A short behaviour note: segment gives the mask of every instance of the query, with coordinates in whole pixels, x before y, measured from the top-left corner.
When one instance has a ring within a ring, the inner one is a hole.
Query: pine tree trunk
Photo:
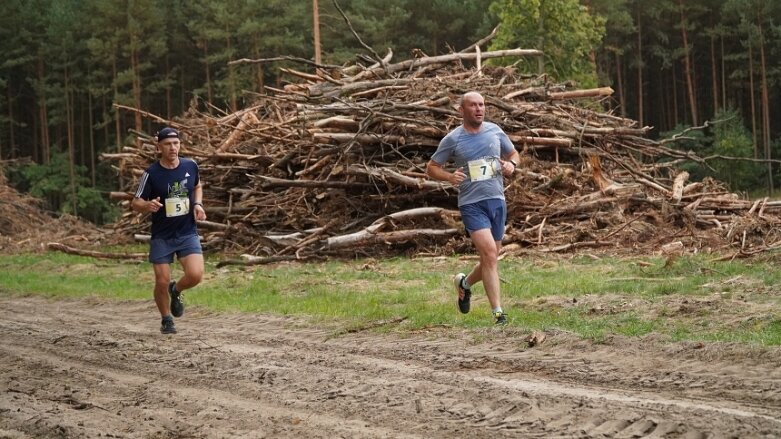
[[[314,49],[315,63],[319,65],[321,64],[321,49],[320,34],[319,15],[318,0],[313,0],[313,27]]]
[[[721,70],[721,80],[722,100],[723,106],[726,108],[728,105],[727,93],[726,84],[726,73],[724,43],[724,36],[720,34],[720,42],[721,50],[720,48]]]
[[[87,142],[85,142],[85,106],[82,101],[78,98],[79,94],[76,94],[74,98],[74,106],[76,106],[76,101],[80,101],[78,103],[79,114],[77,128],[78,126],[78,135],[76,145],[79,145],[78,150],[80,158],[78,164],[83,165],[89,163],[87,155],[88,151],[88,148],[86,148]]]
[[[229,100],[230,104],[231,112],[234,113],[238,110],[237,103],[234,66],[229,62],[234,60],[233,59],[231,43],[230,32],[228,32],[228,36],[226,39],[227,49],[229,54],[228,71]]]
[[[674,63],[672,63],[671,74],[671,82],[673,89],[672,93],[673,103],[673,127],[680,121],[679,110],[678,94],[677,81],[677,70]]]
[[[209,54],[208,49],[208,42],[203,40],[204,60],[206,78],[207,96],[207,101],[209,105],[208,111],[211,115],[213,102],[212,87],[210,69],[210,65],[208,59]]]
[[[187,108],[187,104],[185,100],[186,94],[185,69],[180,69],[180,76],[179,80],[180,88],[180,111],[185,111]]]
[[[763,26],[761,21],[761,17],[757,17],[758,19],[760,54],[761,86],[761,91],[763,127],[763,142],[765,153],[765,159],[767,159],[768,191],[768,195],[772,195],[774,191],[773,172],[771,160],[770,137],[770,126],[769,103],[767,75],[764,38],[763,33]]]
[[[264,94],[263,63],[258,63],[254,65],[255,67],[256,85],[258,93]],[[253,45],[253,49],[256,59],[261,59],[260,43],[258,40],[257,36],[255,36],[255,40]]]
[[[759,151],[757,139],[756,107],[755,96],[754,74],[753,67],[753,45],[749,36],[749,92],[750,98],[752,134],[753,152],[755,159],[759,158]]]
[[[10,79],[6,84],[6,89],[9,106],[9,110],[10,108],[11,85],[11,83]],[[3,137],[4,136],[0,135],[0,160],[1,162],[4,158],[3,148]],[[9,116],[9,125],[13,122],[12,121]],[[10,115],[10,109],[9,111],[9,115]],[[33,156],[35,155],[33,152]],[[10,159],[10,154],[9,157]]]
[[[166,101],[166,118],[170,120],[173,114],[172,101],[172,89],[170,83],[166,81],[165,91]],[[170,79],[170,73],[171,75],[170,66],[170,59],[169,55],[166,55],[165,74],[165,79]]]
[[[14,153],[14,142],[15,144],[14,136],[14,124],[13,103],[13,99],[11,87],[11,81],[8,81],[6,90],[7,92],[8,113],[9,135],[10,152],[9,157],[13,159],[15,154]],[[0,159],[2,159],[2,155],[0,151]]]
[[[690,49],[688,41],[688,33],[686,29],[686,17],[684,13],[683,0],[679,0],[681,30],[683,43],[684,55],[684,71],[687,87],[688,97],[692,120],[692,124],[696,127],[699,123],[697,105],[694,88],[694,76],[693,67],[691,64],[691,58]]]
[[[108,150],[108,146],[110,143],[110,132],[109,125],[110,125],[108,121],[102,121],[103,129],[103,137],[104,139],[103,144],[105,149]],[[106,101],[106,95],[102,94],[101,98],[103,111],[106,112],[108,107]],[[122,181],[121,175],[119,178],[120,182]]]
[[[68,155],[69,177],[71,197],[71,204],[73,215],[78,215],[78,207],[76,193],[75,157],[74,114],[72,98],[72,94],[70,90],[70,79],[68,69],[66,65],[64,72],[64,77],[66,121],[66,135],[68,147]]]
[[[615,53],[616,61],[616,70],[617,84],[619,97],[620,109],[620,113],[622,117],[626,118],[626,100],[624,87],[623,82],[623,67],[620,54],[617,52]]]
[[[541,1],[539,8],[538,33],[538,48],[543,54],[545,49],[545,36],[546,34],[544,24],[544,15],[543,4]],[[538,59],[538,74],[543,75],[545,72],[545,65],[544,56],[540,56]]]
[[[719,110],[719,93],[717,77],[718,77],[716,57],[715,40],[715,35],[711,35],[710,42],[711,66],[712,85],[713,105],[713,114],[715,115]]]
[[[132,82],[132,89],[135,108],[142,109],[141,96],[141,74],[140,69],[139,54],[137,49],[133,49],[131,52],[131,67],[133,75]],[[134,112],[134,126],[136,131],[141,132],[143,131],[143,120],[140,112]],[[136,147],[141,148],[141,141],[137,137],[136,142]]]
[[[121,118],[120,113],[116,109],[112,109],[115,115],[115,128],[116,152],[121,152],[121,144],[122,140],[121,129]],[[119,102],[119,94],[117,82],[118,78],[117,77],[118,74],[117,69],[117,60],[115,56],[112,62],[112,69],[113,81],[112,79],[114,98],[114,102]],[[120,176],[120,188],[122,184],[122,179]]]
[[[643,78],[643,63],[642,40],[642,27],[640,11],[638,6],[637,17],[637,24],[638,30],[637,41],[638,71],[637,69],[638,93],[638,111],[637,118],[640,127],[645,126],[644,119],[644,101]]]
[[[88,91],[88,127],[89,137],[90,155],[91,185],[94,189],[96,186],[96,163],[95,142],[93,125],[94,123],[94,111],[93,106],[92,93]]]
[[[38,80],[40,85],[39,90],[39,106],[40,128],[40,142],[41,160],[43,164],[48,164],[51,156],[50,151],[50,141],[48,125],[48,116],[45,91],[45,66],[43,58],[38,58],[37,71]]]
[[[116,150],[116,152],[121,152],[122,147],[121,146],[122,141],[121,128],[122,128],[120,112],[112,106],[110,111],[114,111],[114,119]],[[119,94],[117,82],[117,58],[115,55],[112,60],[112,79],[114,102],[119,102]],[[118,179],[118,187],[124,187],[125,183],[124,178],[121,172]]]

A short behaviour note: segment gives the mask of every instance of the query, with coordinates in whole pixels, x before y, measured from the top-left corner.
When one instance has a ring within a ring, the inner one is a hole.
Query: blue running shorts
[[[156,264],[169,264],[173,262],[174,258],[174,253],[180,259],[191,254],[202,254],[202,249],[198,235],[187,235],[168,239],[152,239],[150,245],[149,262]]]
[[[501,199],[488,199],[460,206],[462,220],[468,233],[483,229],[490,229],[493,237],[495,241],[501,241],[504,235],[507,211],[505,200]]]

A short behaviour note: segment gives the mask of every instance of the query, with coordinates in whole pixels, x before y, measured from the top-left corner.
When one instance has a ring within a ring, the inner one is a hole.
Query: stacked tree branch
[[[717,181],[690,182],[688,174],[675,169],[681,162],[705,162],[692,153],[679,151],[646,137],[650,128],[603,110],[603,102],[613,92],[609,88],[577,89],[570,85],[549,83],[545,77],[523,77],[511,67],[468,67],[466,63],[498,56],[535,56],[535,51],[515,50],[416,58],[391,65],[386,59],[374,65],[321,68],[311,73],[284,68],[292,82],[257,98],[256,104],[235,113],[215,116],[192,109],[180,119],[166,122],[180,128],[186,136],[184,154],[200,162],[209,221],[199,223],[206,248],[245,256],[242,263],[340,256],[396,254],[402,252],[440,254],[471,249],[457,211],[457,188],[425,178],[425,165],[445,134],[460,124],[456,101],[465,92],[475,90],[486,96],[488,119],[502,126],[522,155],[523,163],[507,182],[508,226],[505,244],[506,251],[567,251],[585,248],[653,252],[672,242],[681,242],[686,250],[731,249],[746,254],[778,246],[778,233],[773,232],[781,202],[745,200],[729,192]],[[144,169],[157,157],[151,137],[138,132],[141,147],[125,147],[122,153],[104,155],[128,184],[114,197],[126,203]],[[128,210],[114,226],[121,235],[144,234],[149,220]]]
[[[101,245],[105,234],[92,224],[71,215],[63,214],[58,214],[44,210],[41,200],[21,193],[16,190],[7,183],[2,167],[0,167],[0,253],[39,251],[45,250],[47,240],[56,240],[74,245]]]

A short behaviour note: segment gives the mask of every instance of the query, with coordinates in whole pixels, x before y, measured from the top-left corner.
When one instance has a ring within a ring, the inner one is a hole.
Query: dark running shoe
[[[168,291],[171,298],[170,306],[172,315],[177,318],[182,316],[184,312],[184,307],[183,298],[181,293],[175,290],[176,281],[171,281],[169,284]]]
[[[495,325],[497,325],[502,326],[507,324],[507,318],[505,313],[503,312],[494,312],[493,315],[495,319]]]
[[[160,332],[163,334],[176,334],[177,332],[174,322],[173,318],[171,316],[167,316],[167,318],[163,318],[161,324]]]
[[[453,280],[456,291],[458,298],[458,307],[460,312],[465,314],[470,311],[471,289],[466,289],[462,288],[462,280],[467,276],[463,273],[459,273],[455,275]],[[461,298],[461,294],[463,291],[463,298]]]

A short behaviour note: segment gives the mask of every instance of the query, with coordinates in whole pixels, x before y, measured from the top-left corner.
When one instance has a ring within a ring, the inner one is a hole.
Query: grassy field
[[[713,255],[694,255],[670,261],[657,257],[617,258],[568,257],[503,259],[500,263],[503,305],[510,318],[509,327],[521,330],[566,331],[598,342],[611,335],[638,337],[652,335],[668,341],[729,341],[765,346],[781,345],[781,292],[778,287],[780,275],[773,260],[718,262]],[[474,288],[472,312],[464,316],[457,311],[451,278],[457,271],[468,271],[475,261],[471,256],[461,257],[372,259],[266,266],[216,268],[217,258],[207,257],[207,273],[203,283],[186,294],[186,303],[219,312],[267,313],[304,316],[314,320],[334,322],[347,330],[370,328],[377,330],[409,331],[432,327],[485,328],[493,324],[481,284]],[[42,254],[0,255],[0,295],[42,295],[52,297],[96,296],[124,300],[149,300],[152,313],[151,289],[153,281],[151,266],[145,262],[108,261],[53,252]],[[177,265],[173,274],[182,274]]]

